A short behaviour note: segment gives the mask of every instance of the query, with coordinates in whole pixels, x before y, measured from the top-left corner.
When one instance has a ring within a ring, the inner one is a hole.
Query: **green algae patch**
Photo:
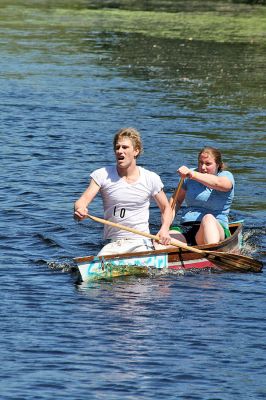
[[[0,23],[2,27],[8,27],[14,29],[19,29],[23,28],[28,30],[41,29],[58,29],[67,31],[80,30],[84,29],[94,32],[127,33],[138,33],[146,36],[171,39],[210,41],[226,43],[249,43],[266,45],[265,23],[266,17],[266,8],[262,6],[250,7],[240,7],[237,13],[235,6],[232,10],[228,7],[223,10],[199,12],[198,11],[184,12],[134,11],[116,9],[104,9],[96,10],[84,8],[79,9],[58,7],[50,7],[46,8],[13,6],[7,6],[1,9]]]

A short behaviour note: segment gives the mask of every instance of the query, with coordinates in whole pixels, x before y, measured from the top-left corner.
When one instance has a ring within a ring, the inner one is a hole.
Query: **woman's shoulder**
[[[231,178],[233,178],[233,176],[232,172],[231,172],[227,170],[223,170],[221,171],[216,175],[221,176],[225,176]]]
[[[222,176],[228,178],[232,183],[234,187],[235,182],[233,174],[230,171],[226,170],[222,170],[224,171],[220,171],[218,174],[218,176]]]

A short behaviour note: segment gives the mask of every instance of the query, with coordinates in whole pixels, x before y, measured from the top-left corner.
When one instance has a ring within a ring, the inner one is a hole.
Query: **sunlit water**
[[[179,182],[175,171],[182,163],[194,167],[199,149],[206,144],[220,147],[236,180],[236,195],[232,211],[232,219],[245,218],[245,252],[265,262],[265,95],[262,70],[265,65],[265,53],[258,48],[244,45],[209,44],[144,38],[140,35],[106,34],[77,27],[67,34],[54,28],[32,32],[19,27],[7,28],[1,33],[2,51],[0,60],[1,138],[1,191],[2,215],[0,223],[1,301],[1,399],[129,399],[264,399],[266,394],[265,373],[265,325],[264,307],[266,281],[264,274],[223,274],[169,275],[146,278],[128,278],[111,281],[76,285],[71,270],[74,265],[72,257],[96,253],[101,246],[102,226],[90,221],[78,224],[72,220],[73,201],[85,190],[91,170],[113,162],[112,137],[121,126],[134,126],[142,132],[145,152],[138,162],[161,175],[168,197]],[[153,204],[151,211],[151,231],[156,234],[160,221],[158,210]],[[101,200],[95,200],[90,209],[92,214],[102,216]]]

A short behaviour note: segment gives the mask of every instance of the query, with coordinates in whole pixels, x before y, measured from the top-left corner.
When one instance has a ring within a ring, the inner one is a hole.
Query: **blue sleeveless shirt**
[[[232,183],[232,189],[226,192],[224,192],[209,188],[203,184],[191,179],[185,179],[182,187],[186,192],[185,201],[187,205],[182,214],[181,223],[200,222],[205,214],[212,214],[224,227],[228,228],[228,216],[234,195],[234,187],[235,185],[234,178],[231,172],[227,171],[222,171],[217,174],[217,176],[226,176]]]

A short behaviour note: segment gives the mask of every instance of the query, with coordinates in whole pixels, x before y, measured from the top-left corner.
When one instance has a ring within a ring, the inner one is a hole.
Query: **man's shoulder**
[[[163,183],[159,175],[153,171],[140,167],[141,169],[141,173],[142,179],[144,179],[146,183],[147,187],[149,187],[153,193],[154,191],[157,193],[164,187]]]
[[[155,172],[140,166],[139,167],[139,168],[142,174],[148,177],[153,178],[153,177],[160,178],[158,174]]]
[[[109,175],[107,174],[114,172],[116,169],[116,167],[112,165],[108,165],[110,166],[105,166],[94,170],[92,173],[93,174],[101,174],[105,175],[105,174]]]
[[[109,181],[113,181],[117,178],[117,174],[116,167],[114,166],[107,166],[100,168],[93,171],[90,175],[91,178],[95,180],[96,183],[100,186],[102,186],[105,182]]]

